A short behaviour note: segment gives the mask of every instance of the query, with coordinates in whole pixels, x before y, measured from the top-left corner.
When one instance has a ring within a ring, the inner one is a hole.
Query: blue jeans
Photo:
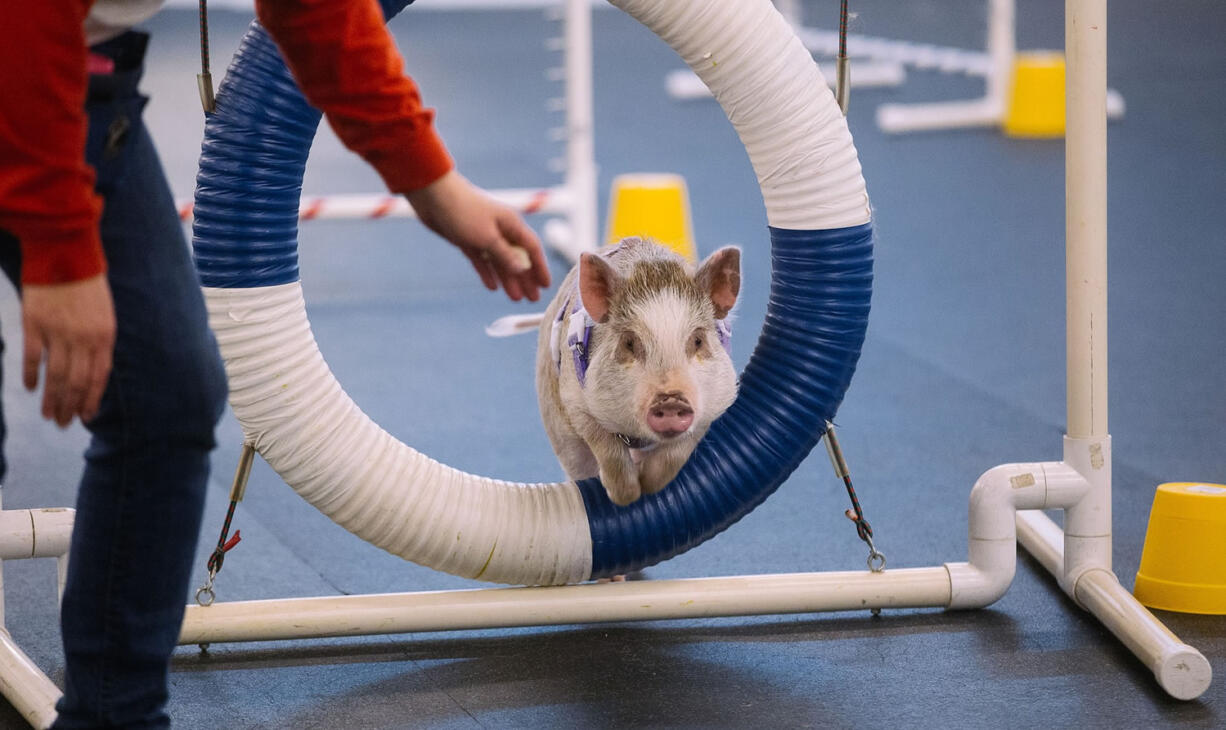
[[[209,329],[200,288],[162,167],[140,115],[146,99],[137,92],[147,35],[129,32],[94,49],[117,60],[115,73],[91,78],[88,103],[89,131],[87,158],[97,171],[97,189],[105,201],[101,230],[117,321],[113,368],[97,417],[87,425],[92,436],[79,489],[61,622],[66,661],[65,690],[55,727],[165,727],[169,659],[179,636],[200,526],[215,427],[224,406],[227,385],[215,341]],[[19,250],[10,237],[0,248],[7,274],[19,272]]]

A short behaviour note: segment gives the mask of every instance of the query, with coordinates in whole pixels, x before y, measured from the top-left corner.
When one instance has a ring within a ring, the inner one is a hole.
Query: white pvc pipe
[[[1043,513],[1035,510],[1019,510],[1016,515],[1017,540],[1052,576],[1059,576],[1063,571],[1063,534],[1060,527]]]
[[[320,220],[342,220],[416,217],[416,213],[404,197],[387,193],[347,193],[341,194],[302,196],[299,206],[299,219],[303,221]],[[523,214],[545,213],[567,215],[578,205],[577,195],[565,185],[545,188],[511,188],[484,191],[493,199]],[[189,222],[193,219],[194,199],[185,199],[177,202],[178,215],[182,221]]]
[[[1066,170],[1067,400],[1067,434],[1074,438],[1102,437],[1107,434],[1107,173],[1106,100],[1106,0],[1066,0]]]
[[[587,0],[566,0],[564,30],[566,121],[567,130],[565,187],[571,199],[568,210],[569,238],[563,245],[568,258],[576,262],[581,253],[598,248],[597,175],[594,147],[594,116],[592,56],[591,3]]]
[[[59,557],[68,553],[75,511],[67,508],[43,508],[41,509],[0,510],[0,560],[5,560],[47,557]]]
[[[834,572],[644,581],[531,588],[504,588],[374,595],[361,595],[220,603],[208,607],[188,606],[180,644],[232,641],[248,641],[584,623],[861,610],[877,608],[946,607],[950,599],[950,579],[943,567],[868,572]]]
[[[952,592],[950,608],[963,609],[987,606],[999,599],[1011,584],[1016,568],[1016,531],[1015,514],[1017,510],[1061,507],[1076,500],[1086,489],[1086,483],[1075,470],[1060,462],[1003,464],[986,472],[978,479],[971,493],[968,520],[969,563],[946,563],[951,578]]]
[[[47,508],[43,509],[0,510],[0,570],[5,560],[51,557],[57,558],[57,590],[61,597],[66,573],[67,557],[75,511],[67,508]],[[56,716],[55,705],[61,695],[60,690],[30,659],[13,640],[4,626],[4,610],[3,575],[0,571],[0,691],[29,724],[37,728],[49,727]]]
[[[1183,642],[1171,632],[1125,589],[1113,573],[1099,568],[1083,571],[1070,592],[1077,602],[1093,614],[1153,672],[1158,683],[1174,698],[1188,700],[1198,697],[1206,691],[1212,680],[1212,668],[1208,661],[1199,651]],[[1061,542],[1064,536],[1059,527],[1043,513],[1030,511],[1017,514],[1019,542],[1056,576],[1062,579],[1064,560]]]
[[[13,640],[7,631],[0,627],[0,691],[4,696],[30,725],[36,728],[48,728],[57,716],[55,705],[62,694],[58,688],[30,659]]]
[[[986,49],[992,69],[986,78],[986,97],[988,102],[997,106],[1002,116],[1005,112],[1009,85],[1016,51],[1016,15],[1015,0],[989,0],[989,18]]]
[[[1159,684],[1173,697],[1183,700],[1193,699],[1201,695],[1208,687],[1212,679],[1212,668],[1207,659],[1196,649],[1181,641],[1160,622],[1125,589],[1114,574],[1105,570],[1092,570],[1086,572],[1077,583],[1075,593],[1077,600],[1091,612],[1153,672]]]
[[[1074,504],[1066,505],[1064,525],[1064,563],[1060,578],[1061,585],[1069,595],[1075,597],[1072,589],[1084,571],[1095,569],[1111,571],[1112,565],[1111,440],[1109,436],[1078,439],[1066,436],[1064,440],[1064,460],[1087,480],[1088,488],[1083,497]]]

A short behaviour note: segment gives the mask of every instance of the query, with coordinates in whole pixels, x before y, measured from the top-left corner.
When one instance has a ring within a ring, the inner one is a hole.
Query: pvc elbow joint
[[[1016,511],[1060,506],[1074,494],[1084,489],[1084,482],[1073,469],[1060,462],[1008,464],[995,467],[980,476],[971,492],[968,519],[968,542],[969,562],[945,564],[951,583],[950,609],[984,607],[998,600],[1011,584],[1016,568]]]

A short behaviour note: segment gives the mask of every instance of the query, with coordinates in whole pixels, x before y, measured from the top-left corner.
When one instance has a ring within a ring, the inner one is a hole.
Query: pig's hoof
[[[653,494],[661,490],[673,481],[679,472],[684,460],[679,463],[673,463],[661,460],[656,460],[642,465],[639,480],[643,494]]]
[[[642,492],[638,484],[618,485],[611,485],[605,482],[606,491],[611,501],[620,506],[626,506],[634,502],[641,496]]]
[[[607,489],[610,500],[619,506],[627,506],[636,501],[641,496],[641,492],[637,491],[632,492],[619,492]]]

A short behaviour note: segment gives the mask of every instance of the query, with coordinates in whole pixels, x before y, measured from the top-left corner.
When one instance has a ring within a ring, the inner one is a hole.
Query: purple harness
[[[558,329],[565,325],[568,331],[566,345],[572,354],[574,366],[578,381],[581,387],[585,386],[586,371],[589,365],[591,333],[596,324],[582,304],[579,289],[578,277],[567,300],[559,310],[558,316],[554,322],[550,343],[554,351],[554,359],[560,372],[562,360],[561,354],[558,350]],[[726,319],[716,320],[716,331],[719,342],[726,352],[731,356],[730,342],[731,329]],[[613,248],[604,255],[607,257],[615,254],[618,248]]]

